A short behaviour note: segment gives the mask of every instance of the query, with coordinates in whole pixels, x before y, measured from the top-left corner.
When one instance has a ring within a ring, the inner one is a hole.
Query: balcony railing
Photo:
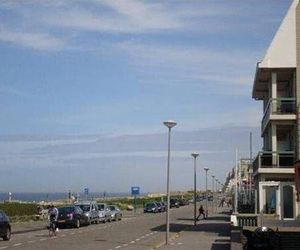
[[[268,102],[265,109],[262,121],[262,129],[264,129],[267,124],[269,118],[271,114],[295,114],[296,112],[296,102],[295,98],[271,98]]]
[[[260,168],[292,168],[294,165],[294,155],[295,155],[294,151],[282,151],[278,152],[272,151],[261,151],[263,152],[259,152],[257,156],[253,162],[253,172],[255,172]]]

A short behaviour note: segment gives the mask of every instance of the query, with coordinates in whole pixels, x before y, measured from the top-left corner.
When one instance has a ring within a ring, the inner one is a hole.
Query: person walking
[[[205,216],[204,209],[202,205],[200,205],[199,210],[199,214],[197,218],[198,221],[201,215],[203,215],[203,219],[207,218]]]

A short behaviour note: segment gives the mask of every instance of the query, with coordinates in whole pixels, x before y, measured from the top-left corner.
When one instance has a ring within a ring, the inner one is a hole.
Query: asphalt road
[[[56,237],[48,237],[48,230],[44,230],[13,235],[11,240],[7,242],[0,240],[0,250],[5,249],[41,249],[45,250],[50,249],[64,249],[62,250],[71,249],[108,249],[106,250],[115,249],[151,249],[165,241],[165,221],[166,213],[161,213],[157,214],[143,214],[135,217],[125,218],[121,221],[88,226],[77,229],[60,229]],[[170,236],[179,231],[184,227],[185,220],[183,218],[193,218],[193,205],[171,209],[171,232]]]
[[[170,216],[170,238],[174,241],[167,248],[164,246],[165,238],[165,223],[166,213],[152,214],[142,214],[135,216],[123,218],[121,221],[87,226],[76,229],[60,229],[56,237],[49,237],[48,230],[30,231],[32,232],[14,234],[9,242],[0,240],[0,250],[5,249],[23,249],[27,250],[38,249],[48,250],[46,249],[65,250],[72,249],[77,250],[88,249],[97,249],[112,250],[121,249],[134,250],[145,249],[149,250],[161,247],[164,249],[200,249],[229,249],[228,245],[230,228],[229,223],[224,221],[222,213],[216,214],[211,214],[211,202],[209,205],[209,213],[210,217],[207,220],[198,222],[197,228],[193,226],[193,205],[177,208],[172,208]]]

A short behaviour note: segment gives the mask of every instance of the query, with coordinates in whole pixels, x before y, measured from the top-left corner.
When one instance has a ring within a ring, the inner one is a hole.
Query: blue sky
[[[33,136],[100,135],[110,136],[158,134],[166,132],[161,121],[171,118],[179,122],[176,131],[191,131],[236,126],[247,126],[258,127],[262,116],[262,104],[250,99],[256,62],[262,58],[291,2],[275,0],[223,1],[211,0],[187,1],[157,1],[59,0],[55,1],[45,0],[11,1],[5,0],[0,2],[0,135],[15,137],[21,135]],[[3,149],[0,153],[2,157],[0,169],[5,169],[7,152]],[[22,151],[18,156],[21,160],[11,167],[11,171],[18,169],[22,163],[21,159],[27,152]],[[233,162],[226,162],[227,168]]]

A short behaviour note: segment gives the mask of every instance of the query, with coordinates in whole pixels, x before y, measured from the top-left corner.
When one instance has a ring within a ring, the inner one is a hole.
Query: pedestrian
[[[219,207],[223,207],[225,202],[225,198],[223,197],[220,202]]]
[[[202,205],[200,205],[199,210],[199,214],[197,218],[198,221],[201,215],[203,215],[203,219],[207,218],[205,216],[204,209]]]

